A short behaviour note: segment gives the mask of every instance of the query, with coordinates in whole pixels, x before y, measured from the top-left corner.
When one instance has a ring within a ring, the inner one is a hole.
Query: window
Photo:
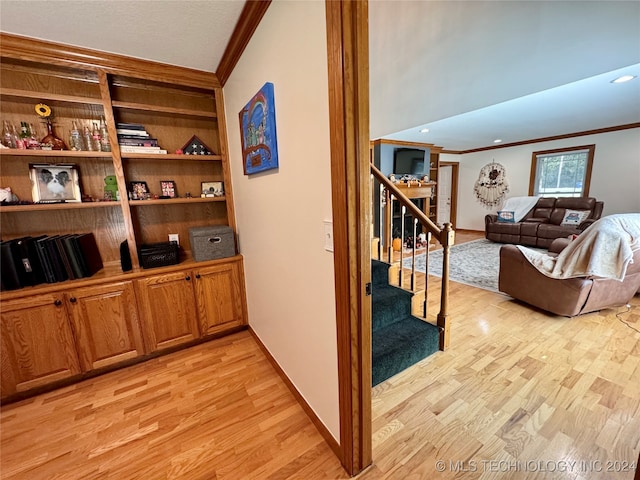
[[[537,195],[545,197],[588,197],[595,148],[595,145],[585,145],[587,146],[572,147],[547,151],[533,152],[532,156],[529,195]]]

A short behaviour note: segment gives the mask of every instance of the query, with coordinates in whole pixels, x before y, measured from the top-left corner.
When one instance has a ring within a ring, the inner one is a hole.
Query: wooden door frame
[[[445,161],[439,161],[439,168],[445,166],[452,166],[451,202],[450,221],[454,229],[457,227],[457,206],[458,186],[459,166],[459,162]]]
[[[371,214],[370,199],[369,134],[368,1],[339,1],[327,0],[325,4],[327,35],[333,226],[338,365],[340,431],[340,451],[342,464],[349,474],[355,475],[371,464],[372,435],[371,427],[371,297],[366,294],[367,284],[371,282],[371,251],[370,236]]]

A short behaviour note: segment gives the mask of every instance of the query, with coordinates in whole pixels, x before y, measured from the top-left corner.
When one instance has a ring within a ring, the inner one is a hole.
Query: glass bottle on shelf
[[[73,150],[80,151],[85,149],[83,142],[82,136],[78,128],[77,123],[74,119],[72,122],[72,128],[70,132],[69,145],[70,149]]]
[[[25,122],[21,121],[21,127],[19,135],[16,144],[17,142],[17,148],[20,149],[26,149],[29,137],[28,128],[27,124]]]
[[[97,122],[93,122],[92,142],[92,149],[96,151],[101,151],[102,146],[101,139],[100,131],[99,130]]]
[[[63,140],[56,136],[53,129],[53,126],[50,119],[47,119],[47,135],[43,138],[41,143],[47,145],[51,145],[52,150],[66,150],[67,147]]]
[[[40,143],[36,137],[36,133],[34,128],[32,124],[30,122],[28,125],[28,132],[27,148],[29,149],[38,150],[42,147],[40,147]]]
[[[101,116],[100,124],[101,146],[101,150],[105,152],[110,152],[111,150],[106,123],[104,116]]]
[[[13,122],[11,125],[11,134],[12,140],[11,140],[15,145],[14,149],[15,148],[20,148],[18,145],[18,140],[20,139],[20,135],[16,129],[16,126]]]
[[[86,150],[90,151],[94,150],[93,147],[93,139],[90,131],[88,126],[84,124],[83,135],[84,145]]]
[[[3,123],[3,132],[2,143],[5,147],[16,149],[16,144],[14,136],[13,138],[12,130],[7,119]]]

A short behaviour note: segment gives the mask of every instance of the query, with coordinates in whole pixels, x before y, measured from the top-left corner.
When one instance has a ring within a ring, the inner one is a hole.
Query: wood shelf
[[[71,288],[78,288],[102,284],[107,282],[129,281],[146,277],[152,274],[164,274],[187,269],[192,269],[225,264],[231,262],[240,262],[243,256],[239,255],[213,260],[198,262],[193,259],[190,251],[183,251],[178,264],[146,269],[141,267],[134,267],[131,271],[123,272],[119,261],[104,263],[104,267],[92,276],[83,278],[52,283],[44,283],[34,286],[29,286],[14,290],[2,291],[2,301],[12,300],[35,295],[46,294]]]
[[[71,95],[57,94],[45,92],[40,92],[30,91],[8,88],[0,88],[0,96],[5,97],[10,97],[27,99],[32,100],[44,100],[61,102],[83,104],[104,106],[101,98],[84,97]]]
[[[181,198],[159,199],[141,200],[132,200],[128,202],[132,206],[141,206],[160,205],[177,204],[198,203],[221,202],[226,202],[226,196],[221,196],[219,197],[208,197],[204,198],[200,197],[193,197],[189,198],[185,197]]]
[[[113,101],[111,105],[115,108],[161,113],[165,113],[175,115],[200,117],[209,118],[217,118],[217,114],[214,112],[210,112],[199,110],[169,107],[129,102]]]
[[[147,154],[123,152],[120,157],[125,159],[156,160],[174,160],[197,161],[221,161],[223,156],[217,155],[196,155],[174,154]]]
[[[120,201],[105,201],[103,202],[76,202],[31,204],[27,205],[20,205],[0,206],[0,213],[12,213],[36,211],[86,209],[120,207]]]
[[[92,158],[99,158],[112,159],[112,152],[83,151],[63,150],[45,150],[11,149],[4,149],[0,149],[0,156],[14,156],[49,157]]]

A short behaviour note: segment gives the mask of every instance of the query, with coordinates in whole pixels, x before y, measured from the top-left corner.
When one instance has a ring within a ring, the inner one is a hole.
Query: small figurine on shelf
[[[47,128],[47,135],[39,143],[35,138],[35,132],[32,126],[31,129],[31,138],[36,142],[30,141],[28,148],[35,148],[35,143],[37,143],[39,149],[41,144],[45,145],[48,149],[50,145],[51,150],[67,150],[67,147],[63,140],[55,135],[52,122],[52,111],[50,107],[41,103],[35,106],[35,110],[38,115],[45,120]]]
[[[115,175],[111,175],[104,178],[105,185],[104,190],[104,196],[105,200],[118,200],[119,195],[118,194],[118,189],[117,180]]]
[[[15,203],[19,201],[18,197],[14,194],[12,192],[10,187],[6,187],[4,188],[0,188],[0,202],[5,203]]]

